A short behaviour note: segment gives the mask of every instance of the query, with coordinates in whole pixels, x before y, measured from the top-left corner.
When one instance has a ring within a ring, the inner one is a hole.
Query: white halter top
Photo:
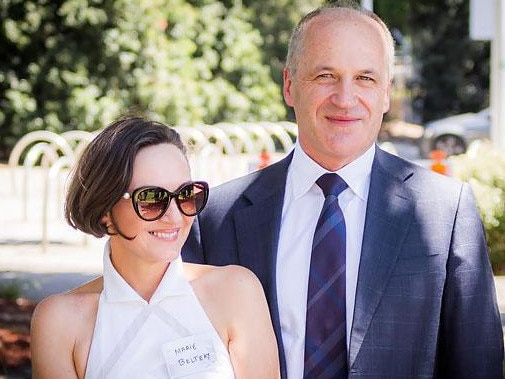
[[[228,352],[198,300],[183,272],[182,261],[180,257],[172,262],[150,301],[146,302],[130,287],[113,267],[110,258],[110,247],[108,242],[105,247],[103,262],[104,287],[100,296],[97,317],[86,370],[85,379],[159,379],[174,378],[197,379],[235,379],[234,373]]]

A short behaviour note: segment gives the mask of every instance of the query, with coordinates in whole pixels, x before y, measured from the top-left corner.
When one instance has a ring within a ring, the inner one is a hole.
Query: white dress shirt
[[[277,291],[282,334],[287,370],[288,379],[302,379],[304,366],[304,353],[306,309],[310,262],[313,238],[318,218],[324,202],[323,192],[315,182],[321,175],[328,172],[309,157],[297,142],[295,146],[293,158],[288,170],[285,195],[283,207],[277,261]],[[370,179],[371,169],[375,151],[375,144],[360,157],[336,172],[346,181],[349,187],[339,195],[338,200],[344,214],[346,225],[346,299],[347,345],[349,346],[351,328],[353,318],[356,289]]]

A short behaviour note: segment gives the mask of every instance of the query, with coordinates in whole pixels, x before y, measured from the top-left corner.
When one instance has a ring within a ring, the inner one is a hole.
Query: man
[[[295,379],[308,378],[502,378],[503,338],[493,279],[482,224],[469,185],[432,172],[384,152],[375,144],[384,113],[388,111],[394,55],[393,39],[385,24],[372,13],[348,4],[323,7],[304,17],[294,31],[289,46],[283,89],[285,101],[294,108],[299,134],[294,151],[281,161],[266,168],[213,189],[206,210],[200,215],[191,239],[185,247],[185,260],[221,265],[233,263],[243,265],[254,271],[263,283],[279,345],[283,378]],[[319,214],[326,201],[318,179],[324,173],[337,173],[348,187],[338,195],[338,204],[345,219],[344,244],[344,329],[346,356],[341,377],[337,373],[338,358],[308,374],[305,341],[309,336],[309,321],[321,315],[309,315],[308,302],[313,301],[308,289],[313,272],[311,258]]]

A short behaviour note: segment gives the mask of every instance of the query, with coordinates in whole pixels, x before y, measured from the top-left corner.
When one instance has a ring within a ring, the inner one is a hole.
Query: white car
[[[423,137],[422,148],[424,156],[428,156],[431,151],[436,150],[441,150],[445,151],[447,155],[455,155],[465,153],[470,143],[479,139],[490,139],[491,121],[490,108],[486,108],[476,113],[466,113],[431,121],[426,123]]]

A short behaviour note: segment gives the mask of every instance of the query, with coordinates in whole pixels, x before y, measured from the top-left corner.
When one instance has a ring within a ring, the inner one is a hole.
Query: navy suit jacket
[[[372,168],[349,350],[349,378],[502,378],[503,350],[503,335],[483,226],[470,187],[462,182],[432,172],[377,148]],[[213,188],[206,209],[199,215],[182,253],[185,261],[217,265],[236,264],[247,267],[257,275],[263,285],[279,345],[282,378],[286,378],[285,361],[279,317],[276,289],[276,260],[287,170],[292,158],[291,154],[282,160],[264,169]]]

